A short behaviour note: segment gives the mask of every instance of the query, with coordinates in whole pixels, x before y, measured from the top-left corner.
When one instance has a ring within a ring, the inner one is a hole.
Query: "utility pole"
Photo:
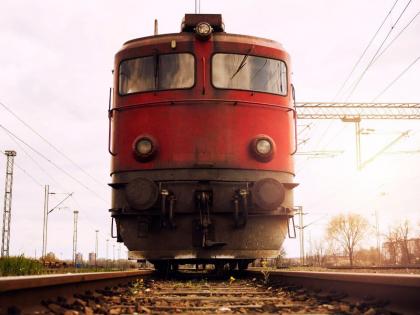
[[[109,257],[108,253],[109,255],[109,239],[106,239],[106,259],[107,261]]]
[[[96,235],[95,248],[95,266],[97,265],[98,249],[98,234],[99,230],[95,230]]]
[[[379,223],[379,219],[377,210],[376,209],[374,213],[375,217],[375,223],[376,235],[377,247],[378,261],[378,265],[381,265],[381,257],[380,240]]]
[[[74,222],[73,239],[73,262],[75,268],[76,266],[76,261],[77,243],[77,227],[78,215],[78,211],[76,210],[72,213],[74,213]]]
[[[297,212],[296,214],[299,216],[299,226],[297,227],[299,230],[300,250],[300,256],[301,264],[304,265],[305,263],[305,259],[304,240],[304,230],[303,215],[304,215],[302,206],[298,206],[297,208],[296,206]]]
[[[46,255],[47,239],[47,232],[48,216],[48,212],[49,192],[49,185],[45,185],[44,188],[44,206],[43,225],[43,238],[42,253],[42,257],[46,258],[45,257]]]
[[[9,257],[10,232],[11,214],[12,196],[13,174],[14,157],[16,156],[16,151],[10,150],[3,153],[7,156],[6,169],[5,189],[4,200],[3,225],[2,234],[2,238],[1,257]]]
[[[48,218],[49,214],[55,210],[58,207],[66,200],[74,194],[72,193],[65,193],[66,197],[62,200],[50,210],[49,209],[49,195],[53,195],[57,194],[49,191],[49,185],[45,185],[44,188],[44,205],[43,226],[43,238],[42,253],[42,257],[46,258],[47,250],[48,226]]]

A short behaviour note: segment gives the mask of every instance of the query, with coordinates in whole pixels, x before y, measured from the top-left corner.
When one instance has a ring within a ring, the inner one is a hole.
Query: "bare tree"
[[[398,258],[398,243],[399,239],[398,234],[395,229],[395,228],[389,230],[385,237],[386,237],[386,242],[384,245],[386,246],[386,250],[389,256],[389,262],[392,264],[397,264]]]
[[[411,264],[416,251],[416,239],[410,239],[411,229],[410,223],[407,219],[403,222],[401,222],[395,225],[391,228],[386,236],[387,242],[385,243],[386,249],[390,259],[389,259],[391,263],[395,264],[399,263],[406,264]]]
[[[405,264],[410,264],[411,262],[411,256],[409,246],[409,239],[410,227],[409,222],[410,221],[406,220],[405,221],[397,225],[395,229],[396,233],[398,236],[398,243],[401,249],[402,257],[402,263]]]
[[[350,266],[353,266],[354,258],[354,253],[355,249],[359,244],[366,234],[368,230],[368,223],[366,219],[360,215],[356,214],[341,214],[332,218],[328,224],[327,229],[327,237],[332,240],[339,244],[348,255],[349,259]]]
[[[317,240],[319,241],[315,241],[313,245],[314,252],[313,253],[313,262],[315,266],[322,266],[325,264],[326,256],[326,251],[325,242],[322,240]]]

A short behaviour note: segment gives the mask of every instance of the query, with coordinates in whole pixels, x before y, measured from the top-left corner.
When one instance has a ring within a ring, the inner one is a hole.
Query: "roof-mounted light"
[[[195,29],[196,35],[201,39],[205,40],[209,38],[213,31],[213,29],[209,23],[205,22],[201,22],[199,23],[198,23]]]
[[[221,14],[186,14],[182,22],[181,28],[181,32],[196,32],[198,25],[204,22],[211,26],[211,32],[224,32],[224,26]]]

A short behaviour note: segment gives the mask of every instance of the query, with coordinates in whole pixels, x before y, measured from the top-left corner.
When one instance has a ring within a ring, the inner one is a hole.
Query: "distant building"
[[[407,250],[405,251],[404,240],[392,241],[391,243],[390,241],[383,243],[382,249],[382,253],[385,259],[388,263],[395,264],[403,264],[408,262],[413,263],[419,263],[420,259],[420,238],[411,238],[406,241]],[[409,256],[410,257],[406,257],[408,253]]]
[[[89,253],[89,265],[95,265],[96,263],[96,254],[94,252],[90,252],[92,253]]]
[[[83,257],[82,253],[78,252],[80,253],[76,253],[75,259],[75,263],[78,264],[82,264],[83,262]]]

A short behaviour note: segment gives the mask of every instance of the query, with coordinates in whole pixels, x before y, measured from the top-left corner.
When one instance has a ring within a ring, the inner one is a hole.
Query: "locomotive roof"
[[[222,42],[250,44],[268,47],[275,49],[284,50],[283,46],[278,42],[269,39],[247,35],[235,34],[228,33],[224,32],[213,33],[209,41]],[[195,40],[195,36],[194,33],[186,32],[181,32],[179,33],[173,33],[149,36],[130,40],[124,43],[122,49],[139,47],[143,46],[156,45],[163,43],[165,43],[169,40],[175,40],[179,42],[185,42]]]

